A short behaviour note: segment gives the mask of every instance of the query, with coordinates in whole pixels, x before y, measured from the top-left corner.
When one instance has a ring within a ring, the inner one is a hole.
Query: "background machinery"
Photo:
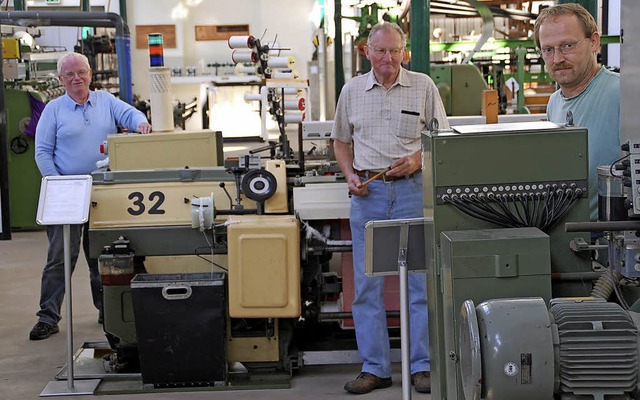
[[[16,30],[11,37],[2,37],[2,69],[6,116],[7,163],[11,228],[16,229],[33,229],[37,227],[35,220],[40,186],[41,175],[34,161],[35,147],[35,128],[41,113],[47,101],[64,94],[64,90],[56,78],[56,62],[61,53],[52,49],[42,49],[35,46],[33,37],[26,30]]]

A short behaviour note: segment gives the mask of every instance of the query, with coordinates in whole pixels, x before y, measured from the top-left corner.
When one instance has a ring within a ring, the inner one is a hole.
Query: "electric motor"
[[[631,399],[630,394],[638,388],[638,327],[633,318],[636,314],[625,311],[619,305],[595,298],[575,299],[553,299],[548,310],[543,298],[522,298],[518,299],[497,299],[486,301],[476,307],[471,299],[464,302],[462,309],[462,323],[460,327],[460,367],[466,400],[502,400],[553,399],[556,394],[562,399]]]

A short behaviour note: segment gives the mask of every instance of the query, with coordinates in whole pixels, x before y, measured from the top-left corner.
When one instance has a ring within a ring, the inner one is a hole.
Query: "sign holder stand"
[[[40,397],[93,394],[101,379],[82,380],[74,383],[73,352],[72,294],[71,277],[70,224],[85,224],[88,220],[92,178],[88,175],[68,175],[64,176],[49,176],[42,179],[36,222],[40,225],[63,225],[65,290],[66,296],[67,362],[67,381],[58,380],[50,381],[40,394]]]
[[[365,273],[369,276],[374,276],[398,274],[400,285],[400,320],[401,342],[402,384],[402,400],[411,400],[410,345],[409,291],[408,282],[408,275],[411,267],[411,272],[426,273],[427,262],[431,257],[431,248],[424,239],[432,237],[433,223],[431,218],[410,218],[393,220],[371,221],[365,225]],[[392,260],[395,254],[396,259]],[[428,318],[428,314],[423,317]]]

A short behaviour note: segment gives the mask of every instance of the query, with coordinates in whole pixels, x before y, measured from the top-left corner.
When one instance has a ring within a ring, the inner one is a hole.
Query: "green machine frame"
[[[587,130],[579,127],[560,127],[550,122],[470,126],[423,133],[423,156],[425,217],[433,217],[434,259],[427,269],[429,326],[432,379],[432,399],[465,400],[459,376],[458,350],[457,346],[458,326],[451,327],[451,322],[459,319],[460,309],[458,304],[470,297],[483,302],[491,291],[485,285],[502,285],[494,292],[503,297],[519,297],[532,295],[532,291],[523,289],[532,282],[530,273],[499,280],[505,269],[499,260],[513,260],[525,254],[536,254],[535,248],[539,247],[540,271],[545,271],[544,262],[546,257],[546,276],[562,277],[564,273],[579,273],[592,271],[589,253],[573,253],[569,246],[572,239],[579,238],[589,241],[588,234],[569,234],[564,231],[564,222],[589,221],[588,199],[585,192],[575,201],[563,217],[540,237],[531,232],[517,242],[522,251],[506,244],[502,246],[494,245],[495,253],[472,255],[463,263],[451,263],[444,272],[443,261],[451,251],[452,246],[448,244],[442,249],[444,242],[452,231],[465,231],[472,242],[484,230],[504,228],[504,242],[517,238],[506,234],[506,228],[469,216],[443,200],[444,193],[503,192],[533,191],[547,185],[574,185],[586,192],[588,175]],[[589,281],[553,279],[540,287],[540,296],[548,299],[550,286],[553,297],[588,296],[592,288]],[[453,278],[465,276],[465,271],[456,270],[458,264],[465,266],[487,264],[486,256],[495,256],[497,261],[491,280],[481,275],[462,282]],[[465,251],[458,236],[456,248]],[[456,297],[447,299],[453,292]],[[548,240],[541,239],[548,234]],[[538,275],[538,281],[545,275]],[[551,269],[548,273],[549,258]]]
[[[46,95],[35,91],[29,92],[20,90],[6,89],[5,93],[7,126],[7,155],[10,211],[11,228],[15,229],[42,229],[36,222],[36,214],[38,206],[40,184],[42,177],[35,162],[35,139],[23,132],[32,117],[32,111],[29,99],[30,94],[41,101],[46,101]]]

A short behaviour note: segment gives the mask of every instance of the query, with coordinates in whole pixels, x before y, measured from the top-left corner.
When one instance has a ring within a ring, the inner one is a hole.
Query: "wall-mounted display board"
[[[249,30],[249,24],[237,24],[235,25],[199,25],[195,26],[195,33],[196,41],[219,40],[228,40],[232,36],[245,36],[250,35]]]
[[[176,48],[176,29],[175,25],[136,25],[136,49],[148,49],[148,34],[155,33],[159,33],[163,35],[163,42],[164,48]]]

